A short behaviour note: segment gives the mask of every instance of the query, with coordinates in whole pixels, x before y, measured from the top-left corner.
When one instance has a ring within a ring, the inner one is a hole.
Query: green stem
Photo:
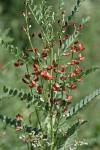
[[[50,115],[50,119],[51,131],[51,145],[50,150],[53,150],[53,143],[52,145],[54,137],[53,128],[53,104],[51,103]],[[53,98],[53,94],[52,85],[53,83],[51,79],[50,83],[50,87],[51,95],[51,101]],[[53,49],[51,49],[50,65],[51,64],[52,66],[53,56]],[[53,72],[51,68],[51,77],[53,74]]]
[[[40,121],[38,112],[36,108],[35,109],[35,113],[36,111],[37,118],[40,128],[41,129],[42,129],[41,122]]]
[[[37,110],[35,106],[35,110],[37,117],[38,122],[39,124],[41,130],[42,128],[41,123],[39,117],[38,111]],[[26,64],[27,73],[29,74],[28,64]],[[32,87],[31,89],[30,87],[31,93],[33,95]]]
[[[27,36],[32,49],[33,51],[34,49],[34,48],[32,44],[31,39],[29,32],[28,17],[27,12],[27,7],[26,9],[26,14],[25,18],[26,24],[26,34]]]

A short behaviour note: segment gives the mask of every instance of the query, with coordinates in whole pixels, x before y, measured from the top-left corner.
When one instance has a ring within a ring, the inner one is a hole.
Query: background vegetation
[[[82,32],[80,36],[81,41],[85,44],[86,49],[85,53],[86,59],[83,68],[88,68],[92,66],[100,66],[100,18],[99,20],[100,12],[100,0],[86,0],[80,8],[80,10],[75,16],[72,21],[76,21],[77,19],[78,23],[82,17],[90,16],[91,17],[90,21],[87,26]],[[25,1],[13,0],[0,0],[0,37],[3,35],[4,31],[9,34],[4,37],[8,41],[12,41],[13,39],[13,44],[17,46],[21,49],[27,47],[28,47],[27,39],[24,33],[23,32],[22,34],[21,27],[24,23],[23,18],[21,14],[24,8],[23,3]],[[86,149],[87,150],[100,150],[100,116],[99,118],[100,110],[100,97],[99,97],[85,109],[85,111],[82,110],[81,113],[76,116],[76,120],[79,117],[84,117],[82,118],[86,119],[90,121],[80,129],[78,136],[78,140],[80,140],[85,139],[88,143],[89,145],[87,147],[83,147],[82,150]],[[14,87],[24,88],[26,90],[21,81],[22,74],[23,70],[19,68],[17,69],[14,67],[13,63],[16,61],[14,56],[9,53],[4,49],[0,47],[0,93],[2,93],[2,86],[5,85],[9,86]],[[3,125],[5,124],[0,123],[0,150],[25,150],[26,145],[22,144],[16,137],[18,137],[19,133],[14,131],[10,128],[8,126],[6,131],[6,126]],[[75,101],[75,102],[79,100],[93,91],[98,88],[100,88],[100,71],[97,71],[97,72],[88,76],[83,80],[85,81],[81,83],[75,92],[73,101]],[[29,112],[25,110],[26,106],[25,104],[13,98],[9,99],[3,99],[0,103],[0,114],[4,114],[10,116],[15,117],[18,112],[23,114],[27,118]],[[75,0],[65,0],[65,8],[67,11],[69,15],[75,3]],[[47,1],[54,5],[53,6],[54,9],[57,10],[59,3],[60,0],[56,1],[52,0]],[[33,31],[37,31],[37,33],[39,32],[34,22],[34,27]],[[11,29],[7,30],[5,30],[9,28]],[[37,1],[40,2],[40,0]],[[38,43],[38,41],[35,42]]]

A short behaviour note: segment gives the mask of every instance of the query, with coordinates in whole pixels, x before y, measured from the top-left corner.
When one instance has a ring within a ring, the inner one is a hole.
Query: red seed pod
[[[54,67],[52,66],[47,66],[46,69],[48,70],[50,70]]]
[[[60,48],[62,46],[63,42],[60,38],[59,40]]]
[[[41,40],[42,38],[42,34],[40,33],[39,32],[38,36]]]
[[[32,34],[32,38],[35,36],[34,31]]]
[[[46,52],[44,52],[40,55],[44,58],[48,56],[48,53]]]
[[[23,25],[22,27],[22,30],[25,31],[26,31],[26,29]]]
[[[22,11],[22,14],[25,18],[25,13],[26,12]]]
[[[66,87],[62,87],[62,91],[66,91]]]
[[[39,78],[38,76],[34,76],[33,80],[36,82],[40,79]]]
[[[65,26],[67,27],[68,26],[68,22],[66,20],[65,22]]]
[[[29,4],[29,1],[25,1],[24,4],[27,5]]]
[[[39,70],[39,66],[35,63],[34,62],[33,67],[37,70]]]
[[[54,68],[56,68],[58,65],[54,59],[52,63]]]
[[[59,23],[62,21],[58,20],[58,25],[62,25]]]
[[[84,27],[83,26],[81,23],[78,28],[78,30],[80,30]]]
[[[63,10],[62,15],[65,15],[65,12]]]
[[[74,42],[74,44],[78,44],[79,42],[79,40],[78,40]]]
[[[19,60],[18,59],[17,63],[14,63],[15,68],[16,67],[18,67],[24,64]]]

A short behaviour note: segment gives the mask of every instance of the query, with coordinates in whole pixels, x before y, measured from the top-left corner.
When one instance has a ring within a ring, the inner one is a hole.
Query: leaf
[[[24,56],[24,52],[19,50],[18,47],[14,47],[13,45],[8,43],[4,40],[1,40],[1,43],[0,43],[2,47],[6,49],[6,50],[10,52],[17,57],[24,61],[24,59],[22,57]]]
[[[71,35],[70,36],[65,42],[64,45],[63,43],[61,48],[63,51],[67,51],[70,46],[72,45],[75,40],[75,38],[77,38],[79,34],[79,31],[76,35],[76,33],[74,33]]]
[[[61,48],[64,52],[68,50],[69,47],[73,44],[75,40],[78,36],[80,32],[75,33],[77,32],[75,32],[71,35],[70,36],[67,40],[66,38],[64,45],[63,43]],[[90,17],[86,17],[88,18],[83,18],[82,21],[82,25],[85,26],[85,24],[89,21]]]
[[[0,30],[0,45],[3,39],[5,42],[12,42],[13,40],[13,38],[10,38],[8,35],[10,31],[10,28],[9,28],[4,31]]]
[[[100,89],[97,89],[97,90],[93,92],[93,93],[88,96],[87,95],[84,99],[80,100],[80,102],[76,104],[76,105],[69,109],[71,110],[68,111],[69,117],[65,119],[68,119],[74,115],[79,111],[86,106],[88,106],[86,105],[90,103],[88,102],[91,102],[94,98],[100,94]]]
[[[80,74],[75,77],[73,77],[72,76],[71,81],[75,82],[82,77],[83,77],[92,73],[98,70],[99,69],[100,69],[99,67],[92,67],[84,71]]]
[[[13,96],[17,96],[20,100],[27,100],[27,102],[28,102],[32,101],[33,97],[30,93],[27,93],[21,90],[17,89],[15,89],[9,88],[5,86],[4,85],[3,90],[7,95]]]
[[[77,0],[77,3],[74,7],[71,13],[72,14],[68,16],[67,21],[70,21],[74,15],[78,10],[78,8],[82,5],[80,5],[82,1],[81,0]]]
[[[30,5],[32,5],[34,1],[35,0],[31,0],[30,3]]]
[[[10,127],[15,127],[15,129],[18,124],[19,126],[19,122],[15,119],[11,120],[13,119],[7,117],[3,115],[0,115],[0,120],[2,120],[2,122],[7,123],[5,124],[12,126]]]
[[[24,131],[30,133],[32,131],[34,131],[36,135],[37,134],[42,131],[41,130],[41,129],[36,128],[32,128],[32,127],[24,124],[23,126],[21,122],[22,121],[18,121],[15,119],[10,118],[4,115],[0,115],[0,120],[7,125],[10,125],[8,126],[12,127],[16,129],[17,126],[21,126]]]
[[[66,149],[66,146],[65,145],[68,140],[68,138],[72,136],[79,128],[81,126],[85,123],[88,121],[86,121],[80,122],[79,121],[75,122],[71,127],[70,126],[63,137],[63,135],[59,137],[60,142],[59,140],[60,146],[58,150],[64,150],[64,146]]]

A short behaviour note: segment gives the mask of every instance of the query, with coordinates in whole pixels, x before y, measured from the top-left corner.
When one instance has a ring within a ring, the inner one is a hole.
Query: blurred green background
[[[80,40],[84,43],[86,48],[85,55],[86,59],[83,65],[83,68],[87,69],[91,67],[92,66],[100,66],[100,0],[86,0],[86,1],[82,3],[82,5],[79,10],[80,10],[75,16],[72,21],[81,21],[81,18],[84,17],[90,16],[91,17],[90,21],[83,31],[82,32],[80,36]],[[6,37],[9,42],[13,39],[13,44],[17,46],[21,49],[28,46],[27,39],[27,38],[23,32],[22,34],[21,27],[24,23],[21,13],[24,9],[23,0],[22,1],[18,0],[14,1],[15,0],[0,0],[0,36],[2,36],[2,34],[6,29],[10,28],[8,36],[9,38]],[[86,108],[79,113],[76,117],[76,119],[79,117],[83,117],[83,118],[88,120],[89,122],[82,127],[79,131],[78,136],[78,140],[82,140],[84,139],[88,142],[88,146],[80,148],[78,149],[87,150],[100,150],[100,96],[99,96]],[[2,86],[5,85],[17,88],[17,87],[21,88],[25,88],[22,83],[21,80],[22,75],[23,77],[23,72],[24,68],[19,69],[21,68],[16,69],[13,64],[15,59],[15,57],[9,53],[4,49],[0,46],[0,93],[2,93]],[[6,131],[6,126],[0,122],[0,150],[24,150],[26,149],[26,145],[22,144],[21,141],[15,138],[19,136],[19,133],[14,131],[10,128],[8,126]],[[85,76],[84,82],[81,83],[78,87],[78,88],[74,94],[74,99],[72,100],[76,102],[78,101],[85,96],[90,94],[90,93],[98,88],[100,88],[100,71],[98,71],[86,77]],[[3,114],[9,116],[15,117],[17,113],[21,113],[27,117],[30,111],[26,110],[25,111],[26,105],[19,101],[14,98],[10,98],[12,99],[3,99],[0,103],[0,114]],[[65,6],[64,6],[68,14],[69,15],[76,1],[77,0],[65,0]],[[52,5],[53,3],[53,8],[56,10],[59,4],[60,0],[54,1],[56,0],[48,0]],[[34,30],[38,30],[34,23]],[[40,2],[39,0],[37,1]]]

